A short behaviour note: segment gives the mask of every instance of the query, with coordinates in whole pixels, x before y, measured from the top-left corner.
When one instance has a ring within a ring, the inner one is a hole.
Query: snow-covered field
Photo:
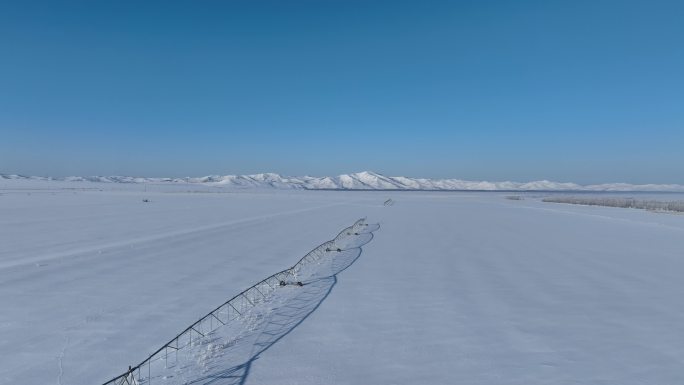
[[[288,286],[273,301],[214,336],[223,340],[206,341],[175,356],[166,378],[153,378],[152,383],[276,384],[680,384],[684,382],[684,309],[681,304],[684,294],[684,216],[628,209],[551,204],[527,195],[525,200],[507,200],[506,193],[456,192],[357,192],[270,190],[235,191],[198,186],[155,185],[13,180],[0,190],[0,384],[100,384],[135,365],[197,319],[250,285],[295,263],[301,256],[362,216],[382,226],[357,255],[347,255],[320,267],[304,287]],[[389,197],[396,203],[390,207],[382,204]],[[248,358],[249,368],[235,366]]]

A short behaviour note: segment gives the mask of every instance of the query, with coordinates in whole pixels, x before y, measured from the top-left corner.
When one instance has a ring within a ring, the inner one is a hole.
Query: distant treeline
[[[562,203],[584,205],[613,207],[642,209],[656,211],[663,211],[684,212],[684,201],[668,201],[642,200],[631,198],[601,197],[552,197],[543,199],[544,202]]]

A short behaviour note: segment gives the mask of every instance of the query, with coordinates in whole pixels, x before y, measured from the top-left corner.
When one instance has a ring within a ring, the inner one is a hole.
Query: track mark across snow
[[[64,372],[63,363],[64,356],[67,348],[69,344],[69,338],[67,337],[66,336],[64,345],[58,357],[58,365],[59,371],[57,379],[57,383],[58,385],[62,385],[62,380]]]
[[[58,259],[68,258],[80,255],[97,253],[99,255],[108,250],[136,245],[180,237],[214,230],[218,230],[244,224],[262,221],[271,220],[278,217],[296,214],[328,208],[341,205],[338,203],[333,203],[324,205],[293,210],[288,210],[266,215],[261,215],[206,225],[163,232],[152,235],[134,238],[130,238],[123,241],[114,241],[91,245],[85,247],[75,248],[59,252],[18,259],[12,259],[8,261],[0,261],[0,269],[12,268],[18,266],[33,264],[37,264],[44,265],[45,262]]]

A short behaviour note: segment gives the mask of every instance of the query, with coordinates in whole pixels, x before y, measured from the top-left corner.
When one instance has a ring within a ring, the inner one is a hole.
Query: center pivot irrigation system
[[[303,257],[293,266],[270,276],[238,294],[210,312],[188,327],[137,365],[129,367],[126,372],[104,383],[103,385],[130,385],[149,384],[151,379],[151,364],[157,361],[168,360],[169,354],[192,345],[194,341],[201,339],[213,331],[237,319],[245,312],[267,299],[270,294],[282,287],[284,283],[299,282],[298,275],[303,267],[320,261],[325,257],[344,250],[338,242],[349,236],[359,235],[359,231],[366,227],[365,218],[358,220],[351,226],[344,229],[332,240],[325,242],[312,250]]]

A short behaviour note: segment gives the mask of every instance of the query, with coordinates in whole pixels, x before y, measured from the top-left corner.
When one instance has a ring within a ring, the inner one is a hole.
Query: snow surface
[[[188,365],[185,372],[173,367],[169,376],[157,383],[233,384],[361,384],[449,383],[454,384],[681,384],[684,380],[684,308],[680,307],[684,289],[684,216],[615,208],[573,206],[544,203],[527,193],[524,200],[507,200],[504,193],[460,192],[361,192],[270,190],[233,191],[198,185],[188,191],[171,184],[139,185],[15,179],[0,195],[0,384],[100,384],[139,362],[194,321],[245,288],[297,261],[302,255],[363,215],[382,226],[357,257],[341,258],[313,273],[319,278],[300,288],[289,286],[265,308],[256,309],[253,317],[222,331],[225,340],[204,340],[177,358]],[[256,352],[246,373],[231,364]],[[279,336],[271,341],[266,332]],[[393,206],[382,205],[390,197]]]
[[[434,179],[399,177],[390,177],[368,171],[358,173],[344,174],[334,177],[313,177],[309,176],[297,177],[288,177],[273,173],[266,173],[250,175],[234,175],[220,176],[216,175],[197,178],[149,178],[118,176],[100,176],[55,178],[0,174],[0,186],[12,186],[12,181],[56,182],[126,183],[178,185],[187,187],[199,185],[232,189],[303,189],[316,190],[323,189],[346,190],[447,190],[524,191],[656,191],[684,192],[684,186],[673,184],[652,184],[636,185],[624,183],[614,183],[590,185],[581,185],[573,183],[561,183],[544,180],[524,183],[507,181],[503,182],[467,181],[456,179]]]

